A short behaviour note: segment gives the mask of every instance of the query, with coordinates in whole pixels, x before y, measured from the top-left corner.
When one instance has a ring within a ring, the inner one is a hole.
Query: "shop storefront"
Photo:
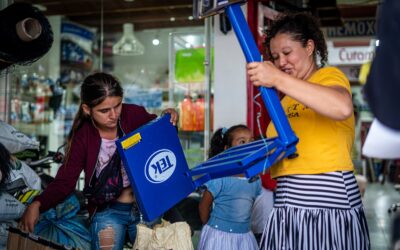
[[[150,112],[159,115],[164,108],[172,107],[180,112],[181,118],[178,128],[184,149],[190,157],[188,157],[189,165],[193,166],[204,160],[205,98],[206,93],[205,84],[205,69],[204,64],[206,48],[204,25],[198,21],[193,21],[193,27],[155,28],[137,30],[127,22],[120,30],[108,32],[106,28],[102,31],[96,28],[70,20],[67,16],[48,16],[53,30],[54,42],[50,51],[38,61],[27,66],[15,68],[9,72],[8,99],[4,100],[7,111],[3,119],[20,131],[41,142],[40,155],[44,156],[49,150],[53,151],[64,144],[79,106],[79,97],[80,85],[86,76],[97,71],[104,71],[115,75],[124,87],[124,102],[142,105]],[[131,34],[141,46],[141,50],[127,53],[116,50],[116,44]],[[184,17],[189,21],[194,19],[190,16]]]
[[[353,159],[357,172],[365,176],[374,181],[378,179],[380,173],[374,173],[380,169],[374,169],[374,160],[365,158],[362,154],[362,147],[373,119],[373,115],[370,110],[363,94],[363,87],[366,81],[366,77],[367,73],[375,54],[376,47],[379,46],[379,42],[376,38],[376,24],[374,19],[354,19],[350,20],[346,20],[343,27],[336,27],[328,28],[324,31],[328,39],[327,45],[328,49],[328,63],[341,69],[347,76],[351,84],[353,100],[353,105],[356,117],[355,143],[353,149]]]
[[[66,4],[51,10],[53,14],[47,16],[54,34],[54,42],[49,52],[39,60],[28,65],[11,68],[0,75],[0,118],[40,144],[35,157],[40,158],[64,145],[80,103],[80,89],[83,79],[94,72],[104,71],[117,77],[124,89],[124,102],[143,106],[151,113],[159,115],[167,107],[175,108],[179,113],[178,134],[189,169],[206,160],[212,130],[239,124],[247,125],[257,138],[265,135],[270,118],[260,97],[256,97],[258,90],[248,78],[245,57],[234,32],[220,16],[211,17],[206,21],[193,20],[192,4],[182,1],[161,1],[157,0],[135,1],[130,0],[120,1],[71,1],[74,9]],[[344,19],[343,26],[323,26],[328,48],[328,66],[338,67],[350,79],[356,122],[355,141],[352,158],[357,174],[366,176],[371,184],[388,173],[375,172],[383,169],[383,161],[362,157],[361,149],[373,117],[363,96],[363,89],[366,73],[379,43],[376,39],[376,23],[374,18]],[[241,7],[246,16],[251,32],[264,59],[268,59],[264,42],[267,28],[279,12],[292,8],[296,10],[325,9],[329,7],[318,5],[319,1],[293,1],[292,6],[280,1],[249,0]],[[159,159],[153,166],[155,175],[173,165],[167,160]],[[53,177],[61,165],[59,161],[48,169],[40,170]],[[76,189],[82,191],[84,182],[84,175],[82,172]],[[61,1],[44,1],[50,9]],[[197,212],[199,194],[190,210]],[[346,5],[345,0],[334,1],[336,10],[340,4]],[[202,225],[200,224],[191,239],[198,237]],[[75,7],[77,2],[83,5],[87,4],[91,9]],[[118,4],[123,7],[107,9]]]

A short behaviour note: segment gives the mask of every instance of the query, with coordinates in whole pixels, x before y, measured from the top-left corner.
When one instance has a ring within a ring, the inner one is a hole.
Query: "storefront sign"
[[[348,37],[369,36],[375,36],[376,34],[376,21],[373,19],[367,19],[365,20],[353,20],[345,21],[343,27],[328,27],[326,31],[327,37]]]
[[[367,46],[345,47],[338,47],[328,46],[328,63],[331,65],[358,65],[372,60],[374,53],[374,46]]]

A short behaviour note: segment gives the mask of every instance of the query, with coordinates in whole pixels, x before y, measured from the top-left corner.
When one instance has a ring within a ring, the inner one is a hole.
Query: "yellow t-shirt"
[[[271,167],[271,176],[274,178],[280,176],[295,174],[315,174],[336,171],[353,171],[353,164],[351,158],[351,150],[354,140],[354,115],[343,121],[336,121],[321,115],[315,112],[292,98],[285,96],[281,102],[293,130],[300,140],[297,146],[298,157],[293,159],[284,159]],[[338,69],[334,67],[328,67],[317,70],[307,81],[317,84],[327,86],[335,85],[344,87],[351,93],[350,85],[348,80],[344,74]],[[276,137],[277,133],[272,123],[270,123],[267,129],[267,137]]]

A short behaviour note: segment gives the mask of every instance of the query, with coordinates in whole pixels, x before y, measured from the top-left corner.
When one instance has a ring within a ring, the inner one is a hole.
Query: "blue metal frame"
[[[278,133],[279,139],[282,143],[284,147],[289,147],[298,142],[298,139],[292,130],[287,118],[281,105],[277,94],[275,90],[271,88],[259,87],[264,104],[265,104],[272,121]],[[226,7],[226,12],[232,25],[245,56],[248,63],[253,62],[262,62],[261,56],[242,12],[239,3]]]
[[[241,173],[244,173],[249,178],[254,176],[264,171],[276,162],[284,158],[295,154],[298,140],[292,129],[281,105],[276,90],[260,86],[259,88],[263,100],[269,113],[271,119],[278,133],[278,137],[265,140],[265,139],[248,144],[233,148],[222,153],[218,156],[211,159],[197,166],[190,171],[192,176],[201,174],[208,175],[210,179]],[[262,58],[240,7],[240,3],[236,3],[225,7],[225,11],[231,23],[246,59],[247,62],[261,62]],[[254,148],[254,144],[259,146],[254,150],[247,150],[247,148]]]

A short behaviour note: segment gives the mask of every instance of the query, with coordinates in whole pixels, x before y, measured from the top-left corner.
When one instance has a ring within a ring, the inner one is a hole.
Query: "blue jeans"
[[[136,226],[140,221],[140,214],[137,208],[132,204],[122,203],[116,202],[109,205],[104,209],[99,212],[96,212],[91,221],[90,230],[92,237],[92,250],[100,249],[100,239],[99,235],[102,230],[112,228],[113,232],[111,235],[113,235],[113,244],[107,244],[108,246],[112,245],[115,247],[111,248],[117,250],[122,250],[125,242],[125,236],[127,231],[131,241],[134,242],[136,235]],[[104,235],[102,237],[104,240]]]

